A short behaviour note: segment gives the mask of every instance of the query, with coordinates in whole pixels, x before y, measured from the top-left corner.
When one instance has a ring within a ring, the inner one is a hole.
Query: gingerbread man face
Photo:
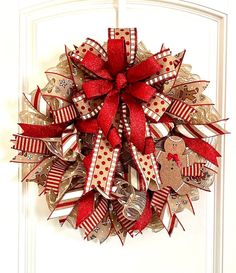
[[[184,142],[183,139],[177,136],[169,136],[171,137],[167,138],[164,144],[164,146],[165,152],[170,153],[181,155],[184,153],[186,147]]]

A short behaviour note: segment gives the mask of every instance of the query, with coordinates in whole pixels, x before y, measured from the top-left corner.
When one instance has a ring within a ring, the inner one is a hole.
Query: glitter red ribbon
[[[141,104],[143,102],[148,102],[152,97],[156,91],[156,89],[141,81],[158,72],[161,68],[157,61],[153,56],[142,62],[134,66],[129,68],[126,59],[126,51],[125,44],[123,39],[109,39],[107,49],[108,59],[107,63],[91,52],[86,53],[81,64],[84,68],[88,69],[102,79],[94,80],[89,80],[83,83],[82,88],[88,99],[96,98],[100,96],[106,95],[103,106],[98,115],[97,121],[105,136],[107,137],[112,127],[113,121],[118,109],[120,100],[122,100],[128,105],[130,112],[131,134],[131,142],[134,143],[138,150],[144,152],[145,142],[145,116]],[[110,142],[115,144],[114,140]]]

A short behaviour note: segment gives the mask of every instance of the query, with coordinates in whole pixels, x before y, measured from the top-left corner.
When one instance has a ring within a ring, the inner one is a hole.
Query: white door
[[[233,39],[236,13],[236,7],[232,0],[224,1],[196,0],[191,2],[174,0],[147,1],[74,1],[12,0],[1,9],[1,68],[2,96],[0,100],[1,136],[1,209],[2,213],[0,239],[3,258],[0,265],[1,272],[22,273],[78,272],[131,273],[151,272],[180,273],[233,273],[236,269],[233,258],[236,251],[234,208],[234,194],[236,190],[234,174],[234,159],[236,152],[236,146],[233,139],[236,128],[236,113],[234,109],[235,93],[235,53],[236,43]],[[36,184],[20,184],[20,173],[16,165],[7,163],[15,152],[9,152],[9,141],[11,134],[17,130],[18,103],[22,91],[32,91],[37,84],[42,86],[46,83],[45,70],[57,63],[58,58],[64,49],[64,43],[70,47],[74,44],[80,44],[88,36],[102,43],[107,37],[107,27],[138,27],[138,39],[143,41],[147,47],[153,51],[158,50],[163,42],[175,53],[187,48],[184,63],[192,64],[194,72],[200,75],[202,79],[210,80],[211,84],[206,92],[216,103],[217,108],[223,117],[230,117],[227,127],[232,133],[221,140],[221,169],[211,193],[201,192],[200,201],[194,203],[196,216],[184,211],[181,218],[186,230],[177,227],[170,239],[164,230],[158,233],[146,232],[142,235],[132,239],[128,238],[123,248],[117,238],[113,238],[101,245],[83,240],[79,231],[65,225],[62,229],[56,221],[46,221],[49,213],[44,197],[38,197]]]

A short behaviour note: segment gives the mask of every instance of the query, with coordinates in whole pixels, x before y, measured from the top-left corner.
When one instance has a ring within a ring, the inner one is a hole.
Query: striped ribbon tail
[[[57,203],[54,209],[51,213],[48,219],[51,219],[58,218],[61,224],[63,224],[67,219],[67,218],[70,214],[80,198],[83,194],[83,188],[79,187],[80,188],[75,188],[68,191],[67,191]]]
[[[204,175],[204,171],[203,173],[204,169],[205,163],[195,163],[192,165],[187,167],[183,167],[182,170],[182,174],[183,176],[198,177],[203,177]]]
[[[67,153],[71,150],[74,152],[78,153],[80,152],[78,140],[78,134],[77,130],[74,125],[75,124],[72,124],[68,126],[67,127],[62,134],[62,136],[61,140],[63,157],[65,157]]]
[[[151,134],[154,140],[157,140],[168,135],[174,127],[174,123],[170,122],[165,122],[167,123],[152,123],[149,125]]]
[[[22,180],[22,182],[26,182],[34,180],[35,181],[37,181],[37,177],[40,172],[43,176],[47,176],[49,171],[48,171],[51,167],[52,166],[55,159],[55,156],[47,156],[49,157],[44,157],[42,160],[37,163],[36,164],[31,171],[26,174],[26,175]]]
[[[64,107],[61,108],[56,110],[52,110],[52,113],[54,118],[54,122],[55,124],[64,123],[72,120],[76,118],[77,117],[77,113],[75,108],[74,105],[70,104],[68,106]]]
[[[182,119],[187,122],[190,122],[191,120],[191,114],[195,113],[196,111],[193,107],[187,104],[182,101],[178,100],[174,100],[170,107],[167,111],[169,114]]]
[[[87,237],[93,230],[102,220],[104,218],[108,211],[108,201],[104,198],[102,198],[97,207],[92,213],[92,214],[85,219],[79,226],[79,227],[84,229],[85,231],[85,236]]]
[[[162,188],[162,189],[155,192],[154,193],[151,201],[151,205],[157,212],[157,216],[158,214],[159,218],[165,205],[167,201],[167,199],[171,189],[168,185],[167,187]]]
[[[125,231],[126,229],[131,236],[132,236],[132,227],[135,223],[135,221],[128,220],[124,215],[123,212],[124,207],[117,201],[115,201],[111,204],[113,204],[113,208],[116,214],[118,222],[125,228]]]
[[[33,94],[27,94],[23,93],[23,95],[25,99],[27,104],[31,107],[32,107],[40,113],[46,116],[48,116],[49,115],[50,107],[49,105],[44,98],[43,99],[42,93],[39,87],[37,87]]]
[[[171,235],[175,227],[177,227],[178,224],[180,224],[184,231],[184,228],[180,221],[179,220],[176,214],[177,213],[172,213],[170,206],[168,202],[169,201],[166,201],[159,217],[164,227],[168,233],[170,235]]]
[[[14,144],[12,148],[18,150],[26,152],[49,155],[50,153],[45,143],[40,139],[33,138],[21,135],[14,135],[15,139],[13,142]]]
[[[200,125],[183,124],[179,125],[176,126],[177,131],[183,135],[189,138],[207,138],[225,134],[228,133],[223,127],[225,122],[225,120],[220,120],[222,121],[217,121],[212,123]]]
[[[60,183],[65,172],[68,166],[68,163],[60,159],[57,159],[53,164],[48,174],[47,178],[44,192],[47,193],[52,189],[56,195],[57,194],[58,194]]]

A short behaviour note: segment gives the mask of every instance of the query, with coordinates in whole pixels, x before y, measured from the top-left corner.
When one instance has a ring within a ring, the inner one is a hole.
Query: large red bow
[[[96,98],[105,95],[104,103],[98,115],[97,122],[106,137],[110,134],[114,118],[117,112],[120,101],[120,99],[125,102],[128,106],[130,114],[130,120],[131,132],[130,141],[142,152],[144,151],[145,143],[145,116],[140,102],[148,102],[152,97],[156,91],[156,89],[145,83],[143,80],[158,72],[161,68],[157,61],[153,56],[138,64],[129,68],[126,59],[126,49],[124,39],[108,39],[107,49],[108,61],[106,62],[88,50],[81,63],[82,66],[101,78],[100,79],[90,80],[83,83],[82,88],[88,99]]]

